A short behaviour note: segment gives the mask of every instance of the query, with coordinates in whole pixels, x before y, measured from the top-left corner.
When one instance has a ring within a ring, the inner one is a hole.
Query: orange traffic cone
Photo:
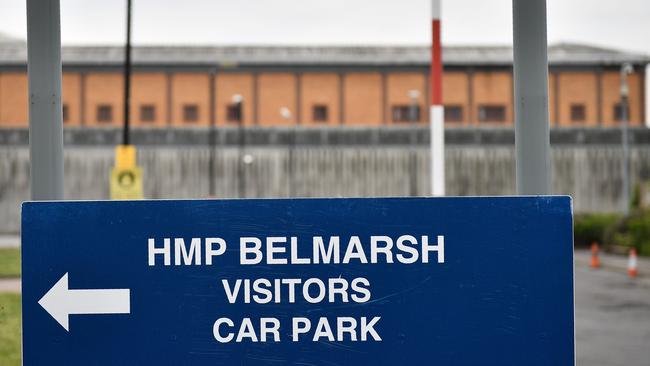
[[[630,251],[628,265],[628,275],[631,277],[635,277],[638,275],[637,264],[637,252],[636,248],[632,248]]]
[[[597,242],[593,242],[591,246],[591,258],[590,267],[593,268],[600,268],[601,264],[599,257],[599,246]]]

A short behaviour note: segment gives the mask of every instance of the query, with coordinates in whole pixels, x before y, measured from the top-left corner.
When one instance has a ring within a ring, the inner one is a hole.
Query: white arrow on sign
[[[69,331],[69,315],[76,314],[130,314],[130,289],[107,289],[73,290],[69,289],[68,282],[68,273],[65,273],[61,279],[37,302],[67,331]]]

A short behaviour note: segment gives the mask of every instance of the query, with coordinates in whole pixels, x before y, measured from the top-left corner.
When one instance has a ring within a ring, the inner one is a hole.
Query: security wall
[[[156,199],[184,198],[353,197],[394,196],[426,196],[430,193],[428,130],[420,128],[337,129],[250,129],[240,138],[236,129],[222,130],[211,135],[209,130],[152,131],[136,129],[133,138],[139,147],[138,164],[144,168],[145,198]],[[555,194],[573,195],[575,212],[605,212],[622,211],[623,205],[621,172],[623,164],[619,130],[555,130],[552,135],[553,186]],[[476,131],[447,130],[446,183],[448,195],[515,195],[513,134],[511,130],[497,129]],[[66,135],[65,162],[65,194],[67,199],[82,200],[108,199],[109,195],[109,174],[113,161],[113,147],[119,140],[119,130],[93,131],[68,131]],[[0,130],[0,233],[19,232],[20,202],[29,199],[29,155],[26,130]],[[650,178],[650,132],[641,129],[632,131],[630,161],[633,184]],[[214,140],[215,148],[209,149],[209,142]]]

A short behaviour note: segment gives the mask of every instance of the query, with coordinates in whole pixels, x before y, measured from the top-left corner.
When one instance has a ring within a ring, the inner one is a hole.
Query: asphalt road
[[[640,279],[631,279],[622,273],[604,269],[592,270],[576,264],[576,334],[577,366],[650,366],[650,286],[647,281],[640,281]]]

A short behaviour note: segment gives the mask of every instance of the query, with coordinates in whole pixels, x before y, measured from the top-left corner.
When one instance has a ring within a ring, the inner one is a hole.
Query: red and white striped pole
[[[431,191],[433,196],[445,196],[445,191],[444,132],[444,109],[442,99],[442,71],[441,24],[441,0],[432,0],[432,36],[431,59],[431,105],[430,109],[431,157]]]

